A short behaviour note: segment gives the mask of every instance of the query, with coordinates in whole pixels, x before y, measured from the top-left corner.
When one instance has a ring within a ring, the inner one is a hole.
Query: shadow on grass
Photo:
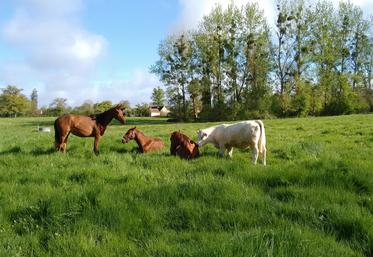
[[[133,152],[135,148],[134,148],[130,150],[127,149],[122,146],[123,147],[119,146],[110,146],[109,150],[111,151],[109,152],[116,152],[122,154],[128,153],[132,153]]]
[[[13,147],[7,150],[0,152],[0,156],[12,154],[18,154],[22,153],[22,151],[21,147],[17,146],[14,146],[16,147]]]
[[[30,151],[30,153],[35,156],[48,155],[55,153],[56,153],[56,150],[53,148],[46,148],[46,149],[39,147],[36,148]]]

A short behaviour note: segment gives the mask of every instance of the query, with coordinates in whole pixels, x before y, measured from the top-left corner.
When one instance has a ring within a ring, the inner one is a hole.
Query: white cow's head
[[[200,146],[200,147],[204,145],[206,142],[207,137],[208,139],[208,134],[204,131],[200,129],[200,131],[199,129],[197,133],[198,137],[198,146]]]

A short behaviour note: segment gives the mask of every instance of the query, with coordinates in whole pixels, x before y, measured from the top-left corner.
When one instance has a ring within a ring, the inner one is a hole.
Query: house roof
[[[166,106],[159,106],[153,105],[155,106],[150,106],[149,108],[151,112],[159,112]]]

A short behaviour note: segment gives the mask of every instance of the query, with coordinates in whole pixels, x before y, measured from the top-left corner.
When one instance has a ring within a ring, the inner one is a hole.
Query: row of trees
[[[167,88],[167,100],[176,119],[184,120],[199,118],[205,120],[221,120],[265,117],[271,115],[282,117],[287,116],[332,115],[372,111],[373,107],[372,75],[373,61],[372,17],[365,18],[362,9],[348,2],[341,1],[338,8],[334,7],[331,1],[322,0],[312,6],[298,0],[280,0],[277,6],[277,18],[276,27],[271,29],[258,5],[250,3],[242,7],[231,5],[226,9],[218,6],[200,22],[198,29],[178,35],[168,37],[159,44],[159,60],[151,67],[151,71],[157,75]]]
[[[110,101],[104,101],[96,103],[92,101],[88,100],[79,106],[71,107],[67,104],[67,98],[55,98],[48,106],[44,106],[39,109],[38,106],[38,93],[36,89],[33,90],[29,98],[22,93],[23,90],[15,86],[10,85],[2,89],[2,94],[0,94],[0,117],[34,116],[58,116],[64,113],[72,113],[84,115],[90,115],[96,113],[100,113],[112,107],[113,103]],[[136,106],[132,108],[128,100],[124,100],[119,103],[125,107],[126,115],[129,116],[150,116],[150,105],[146,103],[137,104]],[[153,104],[158,105],[163,105],[165,101],[165,92],[159,87],[153,89],[152,98]]]

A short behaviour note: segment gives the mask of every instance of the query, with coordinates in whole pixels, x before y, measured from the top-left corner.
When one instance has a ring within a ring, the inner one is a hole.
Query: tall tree
[[[264,112],[265,109],[268,109],[268,97],[272,90],[268,85],[268,81],[271,65],[271,48],[269,27],[264,17],[264,12],[260,10],[257,4],[247,4],[243,10],[244,12],[244,21],[242,29],[243,33],[242,38],[245,42],[243,45],[244,66],[240,73],[244,74],[244,78],[241,79],[245,87],[243,92],[245,93],[245,103],[244,108],[250,111]]]
[[[335,11],[332,3],[325,1],[319,1],[315,7],[315,20],[313,24],[312,36],[315,43],[313,54],[313,63],[315,67],[315,75],[318,80],[317,86],[322,95],[323,109],[325,110],[332,100],[332,94],[333,88],[336,88],[337,75],[335,69],[337,61],[337,57],[336,52],[341,52],[335,48],[339,47],[335,43],[335,35],[337,32]]]
[[[281,95],[284,94],[291,80],[293,74],[293,70],[294,60],[292,57],[293,51],[293,42],[290,31],[294,17],[291,13],[291,8],[289,2],[285,0],[284,1],[280,0],[277,5],[277,9],[278,13],[277,15],[276,30],[276,36],[277,44],[275,44],[274,52],[275,62],[275,72],[279,85],[279,90],[278,90]]]
[[[200,99],[201,93],[201,85],[199,80],[195,79],[191,81],[188,86],[188,92],[190,95],[191,100],[192,102],[192,106],[193,118],[196,119],[198,118],[198,114],[201,110],[201,104],[202,104]]]
[[[153,104],[159,106],[163,106],[165,101],[165,94],[164,90],[160,87],[159,86],[155,88],[154,87],[151,98]]]
[[[184,120],[188,119],[187,85],[191,81],[192,77],[191,68],[193,51],[189,37],[190,36],[182,34],[181,36],[175,37],[170,37],[161,43],[159,51],[160,59],[155,65],[151,67],[151,71],[159,76],[160,80],[166,84],[167,88],[167,93],[170,105],[174,115],[176,115],[178,119]]]
[[[38,93],[36,89],[34,88],[32,92],[30,97],[31,101],[31,114],[33,115],[37,115],[38,113]]]

